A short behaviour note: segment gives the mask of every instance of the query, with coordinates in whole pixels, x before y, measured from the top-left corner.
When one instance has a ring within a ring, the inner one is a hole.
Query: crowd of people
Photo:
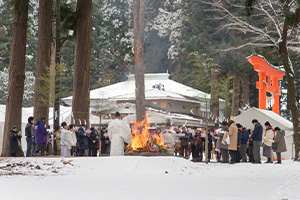
[[[281,153],[287,151],[284,137],[286,133],[278,127],[273,128],[269,122],[265,122],[265,133],[261,124],[256,119],[252,119],[252,123],[254,127],[253,131],[242,126],[242,125],[231,120],[227,122],[222,122],[221,126],[218,129],[208,130],[196,127],[187,129],[186,127],[176,128],[176,136],[174,144],[175,154],[187,158],[192,157],[192,161],[199,162],[203,161],[205,149],[205,139],[207,134],[208,142],[207,140],[208,148],[208,162],[212,158],[212,153],[216,155],[216,160],[219,162],[232,164],[242,162],[249,162],[257,164],[261,163],[260,149],[263,148],[263,156],[267,158],[266,163],[273,163],[274,159],[274,155],[273,152],[276,153],[277,164],[281,164]]]
[[[163,132],[161,127],[156,127],[155,135],[161,135],[166,146],[167,152],[176,156],[181,156],[188,159],[192,156],[192,161],[197,162],[202,162],[205,155],[205,141],[207,135],[208,162],[215,155],[217,161],[219,162],[232,164],[242,162],[261,163],[260,150],[262,146],[263,154],[267,159],[266,163],[273,163],[274,159],[274,153],[276,153],[277,163],[281,163],[281,153],[287,151],[284,137],[286,133],[278,127],[273,128],[269,122],[265,122],[265,133],[261,124],[256,119],[252,119],[252,123],[254,127],[253,131],[232,120],[227,122],[223,122],[219,128],[210,130],[204,130],[206,128],[171,127],[169,123]],[[117,118],[110,123],[108,129],[104,127],[99,131],[92,126],[89,130],[84,123],[79,127],[64,122],[52,133],[46,126],[46,118],[41,118],[34,123],[34,118],[29,116],[25,131],[26,140],[27,144],[26,157],[33,156],[43,156],[49,154],[65,156],[97,156],[99,149],[99,154],[124,155],[124,143],[130,143],[131,137],[129,125],[121,121],[117,111]],[[10,132],[10,152],[11,156],[15,156],[20,148],[22,133],[18,131],[17,127],[13,126]]]
[[[25,133],[27,146],[26,153],[25,152],[26,157],[35,156],[55,155],[68,156],[97,156],[98,150],[100,147],[101,154],[109,154],[110,150],[110,140],[109,140],[106,127],[103,127],[99,134],[98,130],[93,127],[87,129],[86,125],[82,124],[80,127],[76,127],[72,124],[67,124],[66,122],[62,122],[60,126],[54,131],[51,131],[46,125],[46,118],[41,118],[34,123],[34,118],[29,116],[28,122],[25,128]],[[15,157],[17,153],[21,148],[21,142],[22,132],[17,130],[19,129],[15,126],[13,126],[10,132],[10,156]]]

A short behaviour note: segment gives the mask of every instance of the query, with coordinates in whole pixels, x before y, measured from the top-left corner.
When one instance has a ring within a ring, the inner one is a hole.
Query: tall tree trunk
[[[210,110],[212,114],[214,119],[218,119],[219,117],[219,88],[217,82],[218,84],[219,70],[219,66],[217,65],[213,65],[211,69],[211,91],[210,106]]]
[[[24,90],[25,70],[26,41],[27,34],[28,8],[29,4],[29,0],[15,0],[14,3],[13,29],[12,35],[11,52],[9,71],[8,94],[6,104],[6,108],[5,123],[3,137],[2,156],[10,156],[9,147],[9,132],[12,126],[15,125],[21,130],[22,106],[23,94]]]
[[[72,110],[76,126],[77,125],[85,122],[89,127],[90,102],[90,72],[91,50],[92,24],[92,0],[77,0],[77,11],[80,16],[76,22],[76,36],[75,59],[74,68],[73,91]]]
[[[243,106],[249,105],[250,99],[249,101],[250,91],[249,85],[250,83],[250,79],[249,75],[246,75],[242,82],[243,87],[242,88],[242,106]]]
[[[289,107],[291,111],[294,133],[295,154],[295,160],[298,160],[300,147],[300,134],[298,133],[299,127],[299,113],[297,105],[296,96],[297,96],[296,92],[295,81],[295,76],[293,68],[289,55],[287,47],[288,31],[289,24],[288,19],[286,16],[284,23],[282,38],[281,42],[279,44],[279,53],[280,53],[283,65],[286,72],[288,83],[288,93]]]
[[[134,25],[133,23],[134,41],[134,56],[135,74],[136,96],[136,120],[138,121],[142,121],[145,115],[145,94],[144,75],[145,71],[144,64],[144,43],[145,11],[145,4],[146,0],[134,0],[133,3],[133,17]]]
[[[52,32],[52,12],[53,0],[39,0],[38,35],[37,55],[36,72],[35,74],[36,78],[35,84],[34,107],[34,118],[37,119],[44,117],[48,119],[49,108],[50,76],[50,68],[51,54]]]
[[[55,66],[54,89],[54,97],[53,116],[54,116],[53,127],[55,130],[60,126],[59,121],[60,123],[60,75],[61,71],[60,58],[60,51],[62,43],[61,39],[60,28],[61,24],[60,15],[61,15],[60,8],[61,4],[60,0],[56,0],[56,7],[55,11],[56,15],[56,21],[55,25],[56,29],[55,52]]]
[[[231,115],[233,116],[237,116],[239,114],[239,110],[240,94],[240,80],[238,76],[236,74],[233,80],[233,88],[232,105],[232,111]]]
[[[55,97],[55,74],[56,70],[55,55],[55,44],[53,41],[51,44],[51,53],[50,70],[50,77],[49,75],[50,80],[50,84],[49,101],[49,107],[53,107],[54,106],[53,101]]]

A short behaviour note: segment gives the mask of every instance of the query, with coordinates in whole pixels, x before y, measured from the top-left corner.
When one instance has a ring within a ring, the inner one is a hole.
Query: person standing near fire
[[[170,122],[167,122],[167,129],[166,129],[162,132],[164,144],[167,146],[167,152],[172,155],[174,155],[174,148],[176,137],[176,133],[172,128]]]
[[[179,133],[179,137],[181,138],[179,138],[181,141],[181,145],[180,154],[182,157],[189,158],[188,149],[188,147],[190,139],[190,132],[189,134],[186,130],[186,127],[182,127],[182,131],[180,135]]]
[[[121,120],[121,117],[119,112],[116,112],[115,115],[115,119],[108,124],[108,135],[111,142],[110,156],[123,156],[124,154],[124,143],[131,143],[131,130],[128,124]]]

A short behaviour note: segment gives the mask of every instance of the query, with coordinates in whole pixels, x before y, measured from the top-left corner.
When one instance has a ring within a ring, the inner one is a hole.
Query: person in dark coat
[[[199,153],[197,153],[196,144],[197,137],[196,133],[196,129],[198,128],[195,127],[193,128],[194,134],[195,135],[191,134],[190,137],[190,142],[192,154],[192,161],[196,162],[198,159]]]
[[[28,122],[25,128],[25,133],[27,145],[26,157],[29,157],[34,155],[35,148],[34,133],[33,123],[34,117],[30,116],[28,119]]]
[[[91,133],[88,139],[89,151],[88,155],[91,156],[97,156],[97,152],[99,143],[99,135],[95,129],[93,128],[95,127],[91,127],[91,129],[90,127]]]
[[[242,162],[247,162],[247,157],[246,153],[247,151],[247,147],[249,136],[248,130],[244,127],[242,130],[242,135],[241,139],[240,152],[242,160]]]
[[[46,149],[47,135],[48,133],[45,125],[46,121],[46,119],[42,117],[36,123],[34,127],[35,137],[35,139],[37,151],[36,155],[46,155]]]
[[[255,126],[252,135],[253,147],[253,151],[254,159],[256,164],[261,164],[260,149],[262,143],[263,129],[262,125],[259,123],[257,119],[253,119],[252,122],[253,125]]]
[[[197,130],[197,127],[194,127],[193,130],[194,132],[195,133],[190,135],[190,142],[192,153],[192,161],[197,162],[199,161],[199,155],[200,157],[199,150],[200,152],[199,146],[200,148],[200,143],[202,143],[202,140],[200,138],[201,135],[199,130]],[[198,148],[197,146],[198,144]]]
[[[89,150],[89,141],[88,143],[89,138],[88,138],[90,133],[86,132],[85,133],[86,127],[86,126],[84,123],[78,130],[78,140],[79,152],[79,156],[84,156],[85,154],[85,152],[88,148]]]
[[[236,125],[238,128],[238,133],[237,146],[236,161],[238,163],[240,162],[241,158],[241,154],[240,150],[241,146],[242,135],[243,127],[241,124],[237,123]]]
[[[110,140],[108,136],[107,129],[107,128],[108,127],[104,126],[101,131],[101,154],[109,154],[110,152]]]
[[[186,130],[186,127],[182,127],[182,133],[180,134],[180,138],[179,138],[181,141],[180,145],[181,143],[180,155],[186,158],[188,158],[189,157],[188,152],[188,146],[190,139],[190,132],[189,134]]]
[[[248,131],[249,138],[248,139],[248,143],[247,154],[249,158],[249,162],[254,163],[255,163],[254,157],[253,154],[253,142],[251,136],[252,136],[252,132],[251,129],[246,130]]]
[[[210,130],[207,131],[208,137],[208,162],[210,162],[211,156],[211,152],[213,148],[213,137],[210,133]]]
[[[17,133],[18,129],[16,126],[13,126],[11,130],[9,135],[10,141],[9,145],[10,149],[10,156],[12,157],[16,157],[16,153],[18,152],[19,148],[19,141],[17,141],[21,139],[21,133]]]
[[[281,154],[282,152],[286,152],[287,150],[285,140],[285,132],[284,130],[280,130],[280,128],[279,127],[275,127],[275,138],[274,143],[276,146],[276,148],[273,148],[273,151],[276,152],[277,158],[277,162],[274,164],[281,164]]]
[[[203,156],[203,143],[201,138],[201,134],[200,130],[197,130],[196,134],[196,138],[195,142],[196,146],[196,152],[198,156],[197,157],[197,161],[202,162]]]

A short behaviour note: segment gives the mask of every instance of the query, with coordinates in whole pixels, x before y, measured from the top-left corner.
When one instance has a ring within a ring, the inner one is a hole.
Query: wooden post
[[[257,88],[259,88],[259,109],[264,109],[265,111],[266,107],[266,74],[264,72],[260,72],[258,73],[259,77],[259,82],[257,82]]]
[[[272,107],[272,111],[278,114],[279,116],[280,112],[280,107],[279,96],[281,92],[280,91],[279,84],[279,80],[277,78],[273,78],[272,81],[272,85],[274,86],[275,90],[276,91],[277,91],[273,97],[274,99],[274,103]]]
[[[133,17],[134,47],[134,60],[135,70],[136,100],[136,120],[139,121],[143,121],[143,119],[145,115],[145,96],[144,73],[144,30],[145,24],[144,26],[145,16],[145,0],[134,0],[133,3]]]
[[[206,119],[206,129],[205,144],[205,163],[208,164],[208,124],[207,111],[208,113],[207,108],[207,99],[206,102],[206,117],[205,115]]]

